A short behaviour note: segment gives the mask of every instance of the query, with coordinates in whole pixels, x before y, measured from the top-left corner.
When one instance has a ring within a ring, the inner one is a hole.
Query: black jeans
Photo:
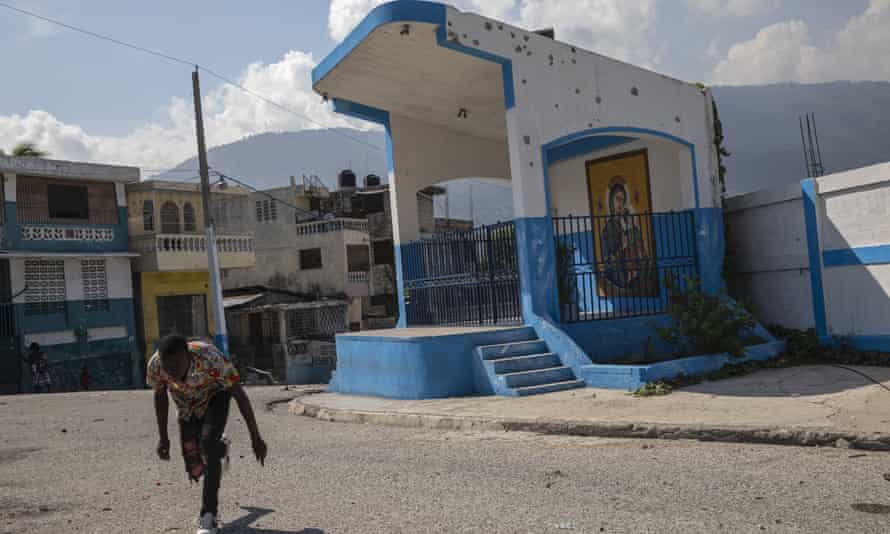
[[[208,512],[217,515],[218,509],[218,496],[222,467],[222,459],[227,453],[226,446],[221,440],[227,421],[231,394],[225,391],[220,391],[213,396],[204,415],[200,418],[194,417],[187,420],[179,420],[181,441],[184,452],[188,443],[197,444],[206,464],[204,475],[201,516]],[[188,458],[186,458],[186,470],[190,469]]]

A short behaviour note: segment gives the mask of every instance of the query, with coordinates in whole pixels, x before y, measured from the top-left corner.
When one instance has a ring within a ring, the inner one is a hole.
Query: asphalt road
[[[251,460],[245,429],[233,403],[229,431],[234,443],[232,467],[223,480],[221,515],[229,524],[224,533],[269,534],[472,532],[496,533],[595,532],[783,532],[890,532],[890,485],[881,475],[890,469],[890,454],[829,449],[552,437],[515,433],[458,433],[327,423],[288,414],[283,405],[269,412],[258,405],[259,421],[271,451],[264,469]],[[0,397],[0,533],[192,533],[201,493],[188,483],[179,457],[168,463],[158,461],[153,453],[156,437],[149,391]],[[256,405],[287,395],[278,388],[250,389]]]

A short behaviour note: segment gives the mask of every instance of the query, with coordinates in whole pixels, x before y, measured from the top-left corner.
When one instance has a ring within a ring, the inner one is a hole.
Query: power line
[[[281,204],[291,208],[298,212],[308,214],[314,213],[310,210],[306,210],[288,202],[280,199],[247,183],[229,175],[223,173],[216,170],[211,170],[211,173],[214,174],[222,179],[230,180],[257,193],[267,197]]]
[[[10,5],[6,3],[0,2],[0,6],[44,21],[99,39],[143,52],[191,67],[194,63],[150,49],[122,41],[81,28],[74,26]]]
[[[330,128],[317,121],[309,117],[296,112],[280,104],[257,93],[240,84],[233,81],[207,68],[196,65],[199,69],[216,78],[243,91],[244,92],[269,104],[281,110],[306,120],[322,128],[352,140],[367,147],[377,150],[382,150],[382,148],[364,141],[360,139],[333,128]]]
[[[215,72],[200,65],[196,62],[190,61],[110,37],[78,27],[13,6],[0,1],[0,6],[25,15],[78,32],[82,34],[145,53],[191,67],[193,66],[220,80],[241,90],[246,93],[267,103],[278,109],[308,121],[326,130],[378,151],[383,149],[337,129],[331,128],[307,116],[297,112]]]

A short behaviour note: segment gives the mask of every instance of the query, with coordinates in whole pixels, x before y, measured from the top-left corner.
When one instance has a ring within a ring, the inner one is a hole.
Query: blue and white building
[[[141,371],[134,349],[134,312],[130,258],[136,255],[129,252],[125,184],[139,181],[138,168],[60,161],[31,157],[0,157],[3,201],[0,252],[0,369],[4,391],[30,391],[30,369],[20,359],[32,342],[37,342],[48,355],[54,390],[79,389],[81,370],[86,367],[93,388],[129,387],[140,382]]]
[[[342,392],[413,398],[484,394],[524,395],[587,385],[628,388],[679,373],[719,368],[724,356],[667,365],[612,365],[652,352],[669,351],[658,341],[654,328],[668,322],[666,276],[699,278],[705,291],[716,292],[722,288],[723,234],[713,101],[708,90],[557,41],[550,37],[434,2],[400,0],[377,7],[313,70],[313,88],[341,113],[379,124],[385,129],[401,317],[398,331],[338,336],[338,368],[331,387]],[[415,196],[422,188],[460,178],[499,178],[512,186],[514,221],[437,241],[422,241]],[[761,356],[775,353],[771,344]]]

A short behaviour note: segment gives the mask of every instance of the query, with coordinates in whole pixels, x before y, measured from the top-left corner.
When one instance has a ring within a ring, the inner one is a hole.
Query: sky
[[[532,29],[554,26],[558,39],[678,78],[715,85],[745,85],[788,82],[813,83],[840,80],[890,80],[890,0],[452,0],[452,5]],[[380,0],[177,0],[0,0],[4,3],[203,65],[297,112],[289,114],[206,75],[202,79],[208,146],[215,146],[263,132],[342,126],[370,129],[370,125],[336,115],[311,90],[310,71]],[[171,167],[194,154],[194,130],[191,91],[191,68],[72,32],[0,7],[0,85],[0,148],[8,149],[18,142],[33,142],[56,158],[142,166],[146,173]]]

